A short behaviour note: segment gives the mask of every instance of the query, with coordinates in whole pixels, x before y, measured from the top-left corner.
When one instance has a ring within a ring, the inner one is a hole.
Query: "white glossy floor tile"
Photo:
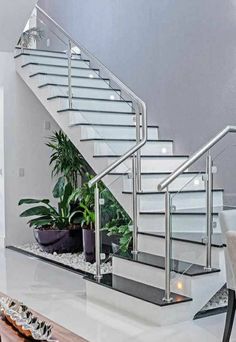
[[[20,254],[9,250],[0,250],[0,291],[25,302],[25,304],[67,328],[92,342],[172,342],[220,342],[222,339],[222,335],[225,317],[224,314],[203,319],[160,328],[145,324],[130,317],[115,313],[111,310],[105,307],[86,301],[85,289],[85,285],[81,276],[61,269],[38,260]],[[232,335],[232,342],[236,342],[236,325]]]

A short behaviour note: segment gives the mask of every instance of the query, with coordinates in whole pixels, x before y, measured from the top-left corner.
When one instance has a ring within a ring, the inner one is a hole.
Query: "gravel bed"
[[[67,253],[57,254],[55,251],[53,254],[44,252],[37,243],[30,243],[32,244],[27,244],[19,246],[14,246],[24,251],[32,253],[37,256],[43,257],[48,259],[52,261],[55,261],[62,264],[70,267],[74,269],[83,271],[88,273],[95,274],[96,267],[96,263],[92,264],[88,262],[85,261],[85,258],[83,253]],[[112,266],[110,261],[101,264],[101,268],[102,274],[112,273]]]
[[[226,286],[223,286],[210,300],[201,310],[202,311],[207,311],[213,309],[224,307],[228,305],[228,292]]]

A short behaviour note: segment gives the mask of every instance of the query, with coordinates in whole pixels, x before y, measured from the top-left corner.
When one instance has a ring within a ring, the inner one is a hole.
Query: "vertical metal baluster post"
[[[100,228],[101,224],[100,213],[100,194],[98,185],[96,182],[95,191],[94,189],[95,207],[95,244],[96,264],[96,270],[95,279],[100,280],[102,277],[101,269],[100,250]]]
[[[72,83],[71,76],[72,58],[71,49],[72,45],[70,39],[68,42],[68,101],[69,109],[72,109]]]
[[[133,254],[137,254],[138,252],[138,236],[137,217],[138,213],[137,192],[137,171],[136,166],[137,168],[136,157],[137,159],[136,154],[134,154],[132,160],[132,181],[133,199],[133,203],[132,201],[133,207],[133,248],[132,252]]]
[[[136,165],[137,183],[137,191],[141,192],[141,150],[139,149],[136,153],[137,156],[136,161]],[[138,104],[138,108],[136,110],[136,143],[137,145],[140,141],[140,133],[141,129],[140,116],[141,110],[140,112],[140,107]]]
[[[165,194],[165,295],[163,299],[163,301],[168,303],[172,302],[173,298],[171,298],[170,286],[171,276],[171,203],[170,194],[167,186]]]
[[[212,216],[213,206],[213,179],[212,164],[213,166],[212,158],[209,152],[208,152],[206,160],[206,204],[207,208],[206,212],[207,234],[206,258],[206,265],[205,269],[207,270],[211,270],[212,268],[212,240],[213,220]]]

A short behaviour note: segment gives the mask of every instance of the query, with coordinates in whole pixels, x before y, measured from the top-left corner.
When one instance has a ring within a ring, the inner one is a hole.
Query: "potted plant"
[[[82,182],[85,181],[87,173],[92,171],[90,167],[87,163],[83,157],[74,145],[68,138],[66,134],[61,130],[55,132],[48,138],[48,142],[46,144],[51,150],[49,166],[50,165],[52,166],[52,170],[51,174],[53,178],[62,175],[66,178],[67,182],[72,185],[73,189],[77,189],[80,182],[79,177],[81,177]],[[81,219],[81,215],[80,212],[77,212],[74,217],[74,221],[80,223]],[[77,209],[79,205],[78,197],[71,205],[72,209]],[[81,240],[80,243],[81,249],[83,248],[82,235],[82,228],[80,231]]]
[[[53,197],[58,200],[58,209],[51,205],[49,199],[22,199],[19,201],[19,205],[27,204],[30,205],[35,205],[24,211],[20,215],[20,217],[29,217],[31,218],[28,223],[34,230],[34,235],[37,241],[44,251],[51,253],[55,252],[60,253],[73,252],[82,251],[82,234],[79,222],[81,220],[79,208],[74,205],[77,201],[80,189],[74,190],[71,184],[66,181],[65,177],[60,177],[57,182],[53,190]]]
[[[43,30],[36,27],[33,27],[23,32],[18,42],[18,46],[19,45],[23,48],[29,48],[33,42],[37,42],[44,38],[44,34]]]
[[[79,210],[82,218],[80,222],[81,222],[82,231],[83,239],[83,248],[85,256],[86,261],[91,263],[95,262],[95,218],[94,195],[94,187],[89,188],[88,181],[93,177],[87,173],[85,176],[87,180],[81,187],[79,193]]]

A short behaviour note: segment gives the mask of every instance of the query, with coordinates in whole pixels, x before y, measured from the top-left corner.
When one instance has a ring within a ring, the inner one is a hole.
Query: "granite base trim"
[[[66,253],[58,254],[54,252],[53,254],[47,253],[41,250],[37,243],[34,243],[21,246],[7,246],[7,248],[28,255],[32,256],[44,261],[48,262],[52,264],[77,273],[84,275],[95,274],[96,270],[96,263],[92,264],[85,261],[83,253]],[[112,266],[110,261],[108,261],[102,264],[101,263],[102,274],[107,274],[112,272]]]
[[[62,257],[56,254],[51,255],[47,256],[48,253],[42,252],[39,247],[36,248],[37,252],[32,247],[32,245],[38,245],[36,244],[29,244],[22,246],[7,246],[6,248],[35,258],[51,264],[53,265],[67,270],[81,275],[89,275],[94,274],[96,264],[92,265],[88,263],[85,264],[89,264],[89,269],[84,268],[84,269],[75,268],[74,266],[66,264],[62,262]],[[225,284],[209,301],[194,317],[194,319],[198,319],[214,315],[223,313],[227,311],[228,299],[228,294],[227,289]],[[106,274],[112,273],[112,266],[110,261],[104,265],[106,265],[106,269],[103,269],[103,273]]]

